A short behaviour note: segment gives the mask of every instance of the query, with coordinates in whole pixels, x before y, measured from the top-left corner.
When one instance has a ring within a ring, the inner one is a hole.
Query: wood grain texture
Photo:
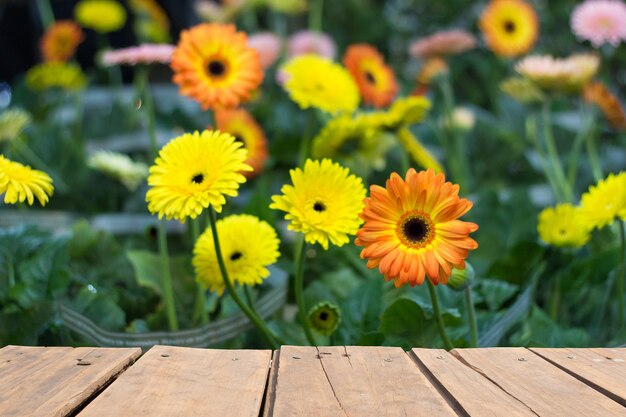
[[[305,347],[283,346],[281,350],[276,385],[275,400],[270,417],[297,417],[304,416],[319,417],[352,416],[366,417],[429,416],[456,416],[456,414],[422,373],[412,362],[402,349],[389,347]]]
[[[141,350],[137,348],[101,348],[31,347],[7,346],[0,350],[0,416],[66,416],[70,414],[133,362],[140,355]]]
[[[532,351],[604,394],[626,406],[626,348],[610,348],[576,349],[569,348],[561,349],[553,349],[531,348]]]
[[[537,416],[528,407],[501,389],[482,375],[464,364],[445,350],[435,349],[413,349],[411,355],[419,367],[436,382],[437,387],[454,403],[455,408],[462,410],[465,415],[491,417],[499,416],[516,417]]]
[[[608,398],[525,348],[488,348],[486,349],[462,349],[452,350],[453,354],[497,385],[506,392],[526,405],[536,414],[542,416],[626,416],[626,409],[616,402]]]
[[[267,379],[271,357],[271,351],[245,350],[214,350],[161,346],[155,346],[144,355],[136,364],[123,374],[80,413],[78,417],[129,416],[154,417],[158,416],[169,417],[181,416],[188,417],[258,417]]]

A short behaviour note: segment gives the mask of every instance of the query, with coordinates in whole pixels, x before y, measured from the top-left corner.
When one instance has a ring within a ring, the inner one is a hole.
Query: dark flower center
[[[238,134],[233,134],[236,143],[237,142],[242,143],[245,147],[245,141],[244,141],[242,136]]]
[[[313,208],[316,212],[320,212],[320,213],[326,210],[326,205],[325,207],[324,203],[317,201],[316,203],[315,201]]]
[[[513,21],[507,20],[504,24],[504,28],[505,32],[510,33],[514,32],[516,28],[515,24]]]
[[[212,76],[220,77],[221,76],[225,74],[226,68],[225,64],[221,61],[217,60],[213,60],[208,63],[207,68],[208,73]]]
[[[202,184],[202,183],[204,180],[204,175],[201,173],[197,173],[199,174],[195,174],[192,178],[191,181],[196,184]]]
[[[429,232],[429,225],[422,219],[418,217],[408,220],[403,226],[403,232],[407,239],[413,242],[419,242],[426,238]]]
[[[243,256],[241,252],[237,251],[234,251],[230,256],[230,260],[233,261],[239,260],[242,256]]]
[[[364,75],[365,75],[366,80],[371,84],[375,84],[375,78],[369,71],[365,71]]]
[[[322,313],[321,311],[319,318],[321,319],[319,320],[326,321],[329,317],[329,316],[328,312],[324,311]]]

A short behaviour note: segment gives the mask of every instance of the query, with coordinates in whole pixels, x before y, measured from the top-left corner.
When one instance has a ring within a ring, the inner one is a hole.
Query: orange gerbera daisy
[[[466,199],[458,198],[459,186],[445,181],[444,174],[437,174],[431,169],[417,173],[414,169],[409,169],[404,179],[394,172],[386,184],[386,188],[374,185],[370,189],[370,197],[365,199],[365,207],[360,216],[365,222],[357,233],[356,246],[365,246],[361,253],[361,258],[368,259],[367,268],[378,268],[387,281],[393,279],[396,288],[406,284],[421,285],[426,277],[434,284],[447,283],[452,268],[464,269],[469,250],[477,249],[478,245],[468,234],[478,229],[477,224],[457,220],[471,209],[472,203]]]
[[[345,66],[355,80],[365,103],[370,104],[378,108],[384,107],[390,104],[398,91],[398,87],[393,70],[386,64],[381,54],[373,47],[367,44],[357,44],[349,47],[345,53],[343,61]]]
[[[255,171],[246,171],[241,173],[248,178],[255,176],[261,173],[264,165],[268,157],[267,142],[263,131],[261,127],[247,110],[240,108],[238,109],[223,109],[216,111],[215,116],[217,128],[221,131],[231,134],[236,140],[241,142],[248,151],[248,156],[245,163],[253,168]]]
[[[263,80],[263,73],[258,52],[247,45],[247,37],[245,33],[236,31],[235,25],[230,24],[204,23],[182,32],[178,45],[173,54],[171,66],[174,72],[173,81],[179,85],[181,94],[191,97],[200,103],[203,109],[224,107],[229,108],[236,107],[241,103],[247,101]]]
[[[40,48],[45,62],[65,62],[74,55],[77,47],[84,39],[84,34],[80,27],[75,22],[68,20],[55,22],[44,34],[40,42]]]
[[[592,82],[585,87],[583,92],[584,100],[599,107],[611,127],[615,129],[626,130],[626,115],[617,97],[608,90],[605,85],[599,82]]]

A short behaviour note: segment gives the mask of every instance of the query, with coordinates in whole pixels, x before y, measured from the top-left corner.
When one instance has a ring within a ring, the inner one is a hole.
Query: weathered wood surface
[[[141,350],[137,348],[116,349],[110,348],[23,347],[7,346],[0,350],[0,416],[65,416],[70,414],[133,362],[140,355]]]
[[[135,365],[122,375],[78,415],[79,417],[128,416],[153,417],[157,416],[170,417],[178,416],[185,417],[258,417],[265,389],[271,358],[271,351],[239,350],[214,350],[161,346],[156,346],[146,353]]]
[[[532,351],[589,385],[600,391],[626,406],[626,349],[539,349],[533,348]]]
[[[166,416],[290,417],[451,416],[626,416],[626,349],[539,349],[511,348],[457,349],[450,352],[434,349],[414,349],[408,352],[392,347],[306,347],[284,346],[278,351],[236,350],[213,350],[156,346],[133,364],[141,352],[137,349],[52,348],[8,346],[0,349],[0,416],[68,416],[91,417],[116,416],[143,417]]]
[[[396,416],[455,416],[456,414],[410,359],[402,349],[390,347],[305,347],[283,346],[278,363],[274,403],[268,415],[273,417],[326,416],[365,416],[369,417]]]

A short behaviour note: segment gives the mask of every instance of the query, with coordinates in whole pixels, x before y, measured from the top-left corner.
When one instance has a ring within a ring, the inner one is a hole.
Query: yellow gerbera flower
[[[297,56],[284,65],[281,70],[287,78],[283,86],[289,94],[291,99],[304,109],[314,107],[329,113],[352,112],[356,109],[359,103],[359,96],[358,87],[349,72],[339,65],[327,59],[317,55],[306,54]]]
[[[10,204],[27,201],[29,205],[33,205],[35,197],[43,207],[45,206],[53,192],[52,179],[44,172],[32,169],[19,163],[11,161],[0,154],[0,195],[5,193],[4,202]]]
[[[126,21],[126,12],[123,6],[115,0],[81,0],[75,7],[74,11],[75,17],[79,24],[86,28],[92,29],[100,33],[106,33],[116,31],[122,28]]]
[[[260,283],[271,274],[266,267],[275,263],[280,255],[278,250],[280,242],[276,232],[268,223],[250,215],[233,215],[218,221],[216,225],[220,241],[221,249],[229,276],[236,284],[253,286]],[[198,282],[200,282],[211,291],[216,291],[220,295],[224,292],[225,285],[219,267],[214,245],[212,230],[208,228],[198,239],[193,250],[193,262]]]
[[[18,108],[7,110],[0,114],[0,142],[5,141],[11,141],[17,138],[31,121],[31,117],[29,113]]]
[[[76,64],[61,62],[49,62],[36,65],[27,71],[25,78],[26,85],[31,89],[37,91],[41,91],[53,88],[58,88],[70,91],[79,90],[83,88],[86,84],[86,78],[80,67]]]
[[[394,131],[402,127],[411,125],[419,122],[423,120],[431,106],[430,101],[426,98],[422,96],[411,96],[397,99],[393,102],[388,111],[384,112],[380,111],[371,112],[360,116],[368,125]]]
[[[507,94],[516,100],[522,103],[530,103],[543,101],[545,97],[542,91],[529,79],[522,77],[509,77],[500,83],[500,90]]]
[[[236,140],[240,141],[248,152],[248,159],[244,162],[253,168],[253,172],[244,172],[243,174],[248,178],[259,175],[263,170],[264,165],[268,158],[267,140],[261,127],[247,110],[241,108],[237,109],[221,109],[215,112],[215,119],[218,130],[234,135]]]
[[[40,48],[45,62],[56,61],[66,61],[73,56],[78,46],[84,39],[84,34],[80,27],[72,21],[56,21],[44,34],[40,43]]]
[[[394,72],[385,62],[383,56],[372,46],[368,44],[356,44],[348,47],[343,59],[344,65],[356,81],[357,85],[365,103],[370,104],[377,108],[383,108],[390,104],[397,93],[399,88],[397,84]]]
[[[156,0],[129,0],[129,6],[136,15],[135,24],[135,29],[140,39],[146,42],[155,43],[163,43],[170,42],[170,23],[167,15]]]
[[[309,159],[305,162],[304,170],[297,168],[289,171],[293,185],[284,185],[281,190],[282,195],[273,196],[270,208],[285,211],[285,219],[290,221],[288,229],[303,233],[307,243],[315,243],[319,242],[324,249],[328,249],[329,241],[335,245],[341,246],[350,241],[348,235],[355,235],[361,222],[358,216],[363,207],[363,201],[366,191],[360,178],[350,174],[349,170],[330,160],[314,161]]]
[[[247,180],[240,172],[253,170],[250,166],[244,163],[248,153],[233,136],[219,131],[205,131],[201,133],[185,134],[172,140],[161,149],[154,165],[150,169],[148,184],[152,187],[148,192],[146,198],[151,213],[158,213],[159,217],[174,218],[184,222],[187,217],[195,218],[210,205],[219,213],[226,201],[224,196],[236,196],[240,184]]]
[[[620,172],[618,175],[610,174],[606,179],[602,180],[595,186],[591,186],[587,192],[582,195],[581,200],[581,210],[586,220],[591,228],[602,228],[610,224],[617,218],[626,219],[626,172]]]
[[[94,153],[87,159],[87,166],[121,182],[126,188],[132,191],[136,190],[139,186],[148,176],[148,166],[142,162],[133,161],[128,155],[110,151],[102,150]]]
[[[237,107],[241,103],[249,100],[252,94],[262,82],[264,74],[262,69],[258,52],[254,48],[247,46],[247,35],[243,32],[237,32],[233,24],[201,24],[182,32],[179,42],[173,54],[171,67],[174,71],[173,81],[179,85],[181,94],[191,97],[200,103],[203,109],[230,108]]]
[[[354,118],[348,115],[342,115],[328,122],[319,134],[312,140],[312,157],[317,158],[330,158],[340,162],[354,172],[358,172],[361,176],[367,176],[371,169],[382,170],[385,166],[385,155],[394,143],[390,135],[375,127],[369,125],[364,118]]]
[[[561,204],[554,207],[549,207],[543,210],[539,215],[538,228],[538,232],[541,239],[548,244],[560,247],[570,247],[577,248],[586,244],[590,238],[590,228],[580,208],[574,206],[570,204]]]
[[[531,5],[523,0],[492,0],[482,14],[479,21],[479,26],[484,36],[488,47],[498,55],[505,57],[512,57],[527,53],[534,45],[539,35],[539,26],[537,14]]]

